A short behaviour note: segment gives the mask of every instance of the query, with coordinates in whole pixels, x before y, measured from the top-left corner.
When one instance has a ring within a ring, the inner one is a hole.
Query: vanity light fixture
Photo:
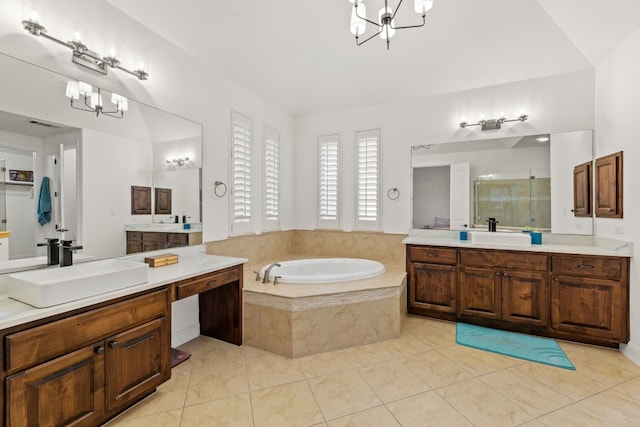
[[[78,64],[107,76],[109,68],[113,68],[118,69],[135,76],[140,80],[148,80],[148,73],[145,69],[145,64],[141,62],[137,69],[130,70],[122,66],[119,59],[115,55],[115,50],[112,48],[107,56],[103,56],[87,47],[82,41],[82,36],[80,32],[75,32],[73,36],[73,40],[67,42],[47,34],[46,28],[38,22],[39,18],[37,12],[32,11],[28,19],[22,21],[23,28],[35,36],[39,36],[55,42],[72,50],[72,62]]]
[[[179,166],[183,166],[189,161],[189,157],[183,157],[185,158],[170,159],[172,160],[167,159],[166,162],[168,164],[176,164]]]
[[[433,4],[433,0],[414,0],[414,11],[422,16],[422,24],[406,26],[396,26],[394,18],[404,0],[400,0],[394,10],[388,6],[388,0],[384,0],[384,6],[378,13],[378,21],[369,20],[366,16],[366,7],[362,0],[349,0],[353,5],[351,16],[350,27],[351,32],[355,35],[356,45],[359,46],[379,35],[384,40],[386,40],[387,50],[389,50],[390,40],[395,34],[396,30],[403,29],[424,27],[426,20],[426,12],[432,8]],[[360,36],[365,33],[367,23],[373,25],[377,32],[372,35],[363,41],[359,40]]]
[[[128,99],[125,97],[112,92],[111,101],[116,110],[110,111],[104,109],[102,96],[100,87],[95,92],[91,85],[87,83],[79,81],[69,80],[67,84],[66,95],[70,100],[71,107],[75,109],[95,113],[97,117],[101,114],[107,116],[121,119],[128,108]],[[84,99],[84,106],[78,106],[74,105],[74,100],[79,100],[81,95]]]
[[[528,114],[522,114],[518,117],[513,119],[507,119],[503,116],[497,119],[490,119],[488,120],[482,119],[476,123],[469,123],[463,120],[459,124],[460,128],[464,128],[472,126],[480,126],[482,131],[490,130],[494,130],[501,129],[503,123],[507,122],[511,122],[518,121],[523,122],[528,119]]]

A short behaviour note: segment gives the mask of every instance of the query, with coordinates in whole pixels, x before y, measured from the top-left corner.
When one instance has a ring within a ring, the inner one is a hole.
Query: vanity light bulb
[[[91,85],[87,83],[80,81],[78,82],[79,92],[82,96],[86,96],[91,95],[93,91]]]
[[[111,58],[115,58],[117,53],[115,47],[109,47],[108,52],[109,57]]]
[[[73,41],[76,42],[82,42],[82,34],[78,31],[74,31],[73,36]]]
[[[68,98],[75,99],[79,99],[80,91],[79,82],[71,80],[67,82],[66,95]]]
[[[30,13],[29,18],[30,21],[36,23],[38,23],[39,17],[39,15],[37,11],[36,10],[32,10]]]

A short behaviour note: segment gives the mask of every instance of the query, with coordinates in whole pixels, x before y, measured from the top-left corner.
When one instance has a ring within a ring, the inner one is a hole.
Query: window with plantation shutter
[[[340,227],[339,191],[339,145],[340,139],[339,135],[327,135],[325,136],[320,136],[318,143],[319,150],[318,154],[319,162],[318,224],[318,228],[332,229],[336,229]]]
[[[380,181],[379,173],[380,167],[379,147],[380,145],[380,129],[370,130],[356,132],[357,183],[356,208],[356,229],[365,230],[378,230],[380,226],[379,199]]]
[[[279,197],[279,133],[275,130],[265,126],[263,130],[264,173],[264,215],[263,230],[274,230],[278,229],[280,224]]]
[[[231,207],[232,211],[231,234],[242,234],[251,232],[253,227],[252,214],[252,155],[253,123],[251,119],[236,112],[232,112],[232,150],[231,154],[232,158],[232,203]]]

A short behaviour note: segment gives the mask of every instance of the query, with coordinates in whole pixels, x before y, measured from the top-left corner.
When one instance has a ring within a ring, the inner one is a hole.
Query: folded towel
[[[38,215],[38,221],[42,227],[44,225],[51,221],[51,214],[52,208],[50,191],[49,186],[49,178],[45,176],[42,180],[39,197],[38,207],[37,211]]]

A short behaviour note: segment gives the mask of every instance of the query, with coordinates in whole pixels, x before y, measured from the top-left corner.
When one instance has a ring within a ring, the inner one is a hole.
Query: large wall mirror
[[[540,134],[524,136],[438,144],[426,144],[412,147],[413,196],[412,201],[412,228],[434,229],[459,229],[465,226],[476,228],[486,228],[488,218],[496,218],[499,228],[506,230],[518,230],[526,227],[537,228],[542,231],[565,234],[593,235],[593,218],[573,215],[573,167],[592,160],[592,130],[552,134]]]
[[[201,125],[197,123],[147,105],[129,100],[129,108],[121,119],[71,109],[65,93],[67,77],[0,53],[0,66],[5,77],[0,83],[3,96],[0,100],[0,160],[5,162],[5,171],[0,176],[0,228],[11,232],[9,244],[9,259],[19,270],[22,259],[41,258],[45,253],[44,248],[35,246],[49,237],[73,240],[84,248],[83,253],[97,258],[122,255],[126,253],[125,225],[166,222],[177,215],[187,217],[190,223],[201,223],[201,176],[202,156]],[[138,186],[170,188],[173,196],[173,209],[166,215],[131,215],[130,186]],[[41,224],[39,220],[40,191],[44,177],[49,180],[51,197],[51,221]],[[14,170],[30,172],[30,176],[17,182],[9,173]],[[103,91],[105,99],[111,95]]]

